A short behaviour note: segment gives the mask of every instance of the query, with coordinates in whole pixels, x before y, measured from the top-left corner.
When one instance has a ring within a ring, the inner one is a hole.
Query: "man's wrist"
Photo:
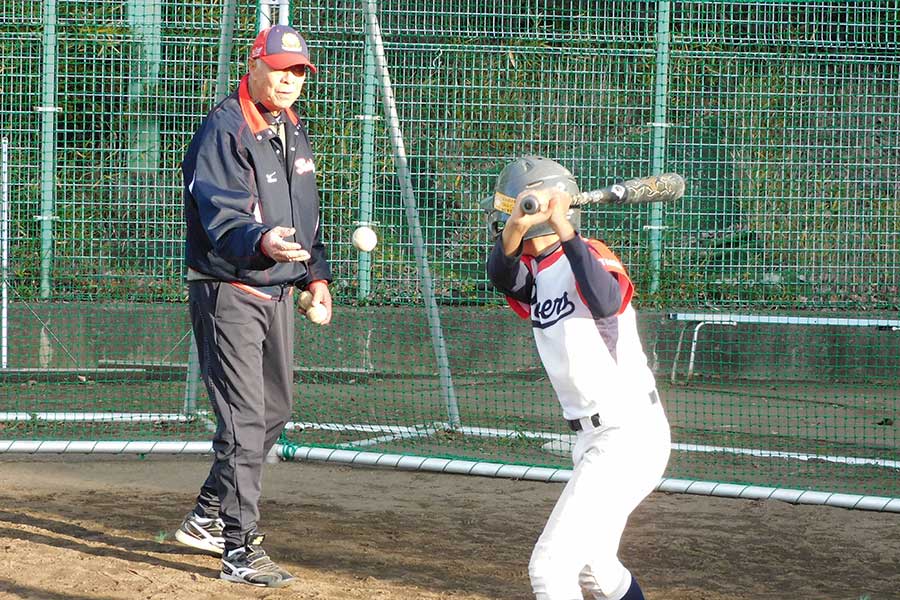
[[[264,241],[267,234],[269,230],[265,230],[262,234],[259,239],[258,245],[258,249],[261,254],[267,258],[272,259],[272,258],[265,249]]]

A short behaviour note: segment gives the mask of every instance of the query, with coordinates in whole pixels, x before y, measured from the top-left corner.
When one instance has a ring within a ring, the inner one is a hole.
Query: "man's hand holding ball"
[[[331,322],[332,310],[332,301],[329,289],[325,282],[313,282],[308,289],[301,292],[299,299],[299,305],[298,309],[301,314],[305,315],[307,319],[313,323],[321,325],[326,325]]]

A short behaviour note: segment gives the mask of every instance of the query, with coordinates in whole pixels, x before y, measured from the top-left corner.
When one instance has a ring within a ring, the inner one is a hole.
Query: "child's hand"
[[[514,255],[518,250],[526,233],[533,227],[548,222],[551,230],[558,236],[561,241],[567,241],[575,237],[576,232],[567,218],[571,203],[571,196],[564,191],[554,188],[544,189],[527,189],[521,192],[516,198],[516,202],[512,212],[504,227],[502,236],[505,253],[509,256]],[[526,197],[530,197],[536,202],[537,208],[536,212],[526,213],[522,207],[522,200]]]
[[[548,208],[550,212],[549,221],[551,227],[562,241],[566,241],[574,237],[575,232],[567,216],[570,210],[572,197],[567,192],[555,188],[548,190],[549,195]]]
[[[548,191],[549,196],[548,207],[550,211],[549,221],[552,227],[556,230],[564,223],[568,223],[567,214],[570,208],[571,202],[571,196],[566,192],[556,189],[552,189]]]
[[[534,226],[548,221],[551,215],[550,200],[550,195],[547,190],[533,189],[528,189],[521,192],[516,198],[515,205],[506,225],[506,229],[511,227],[524,233]],[[526,213],[522,207],[522,200],[526,197],[533,197],[537,202],[537,211],[530,213]]]

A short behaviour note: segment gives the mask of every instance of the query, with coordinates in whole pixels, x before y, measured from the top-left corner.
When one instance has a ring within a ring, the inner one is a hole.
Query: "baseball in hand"
[[[360,226],[352,233],[352,243],[356,249],[362,252],[371,252],[377,244],[378,239],[374,230],[367,226]]]
[[[314,303],[312,293],[308,291],[302,291],[299,300],[300,305],[306,312],[306,318],[316,324],[320,324],[326,319],[328,314],[327,309],[325,306],[319,303]]]
[[[324,305],[316,303],[311,305],[307,310],[306,317],[312,322],[316,324],[321,324],[326,320],[328,313],[326,308]]]

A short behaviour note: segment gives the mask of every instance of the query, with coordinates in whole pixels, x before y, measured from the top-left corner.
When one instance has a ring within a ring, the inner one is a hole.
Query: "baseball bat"
[[[618,205],[673,201],[683,197],[685,189],[685,180],[681,175],[674,173],[666,173],[658,175],[629,180],[596,190],[579,193],[572,196],[571,206],[576,206],[588,204],[609,204]],[[521,204],[523,211],[527,214],[538,213],[539,201],[534,195],[522,197]]]

